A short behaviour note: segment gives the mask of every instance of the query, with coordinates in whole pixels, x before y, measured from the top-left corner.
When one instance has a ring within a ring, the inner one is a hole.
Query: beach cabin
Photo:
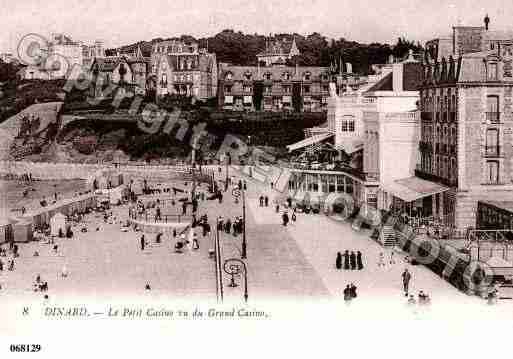
[[[50,220],[50,225],[51,235],[57,236],[59,234],[59,230],[61,230],[63,235],[66,233],[66,216],[59,212],[58,211]]]

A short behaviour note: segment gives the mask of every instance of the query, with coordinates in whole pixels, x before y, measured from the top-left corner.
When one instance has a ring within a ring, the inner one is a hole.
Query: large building
[[[265,66],[270,66],[274,64],[285,64],[287,60],[291,60],[295,56],[299,56],[300,52],[297,46],[294,37],[291,42],[286,39],[271,41],[266,41],[266,46],[265,50],[257,54],[257,59],[259,63]]]
[[[143,57],[139,48],[132,56],[126,55],[122,55],[106,57],[96,57],[91,66],[91,70],[93,77],[91,91],[91,95],[98,98],[109,97],[115,95],[111,90],[110,84],[115,84],[117,88],[122,88],[123,90],[136,95],[145,95],[147,88],[147,76],[149,59]]]
[[[152,46],[151,60],[150,64],[152,78],[155,83],[157,98],[166,95],[179,95],[197,98],[203,100],[217,96],[217,63],[215,54],[208,53],[206,49],[200,49],[197,43],[188,44],[181,41],[170,40],[156,43]]]
[[[351,197],[356,207],[362,208],[364,204],[375,209],[389,210],[394,202],[394,191],[406,181],[406,186],[426,186],[426,181],[414,177],[420,132],[420,115],[417,109],[419,94],[417,90],[422,76],[422,66],[410,55],[407,60],[399,63],[380,66],[381,73],[368,78],[369,83],[355,92],[347,92],[337,97],[334,84],[331,85],[331,95],[328,102],[327,126],[311,129],[312,135],[301,142],[288,146],[289,152],[311,147],[315,151],[319,151],[323,143],[329,142],[335,151],[341,151],[350,156],[350,162],[344,165],[300,164],[293,169],[294,174],[289,184],[289,190],[293,191],[322,194],[337,193],[345,193]]]
[[[49,80],[66,78],[70,74],[72,69],[76,65],[83,66],[83,58],[82,45],[63,34],[52,34],[50,39],[42,50],[44,52],[41,57],[41,62],[35,65],[28,65],[19,75],[25,79],[34,79]]]
[[[334,66],[328,67],[322,67],[286,66],[282,64],[276,64],[269,66],[234,66],[221,62],[219,69],[218,104],[219,108],[224,110],[245,111],[280,111],[313,112],[326,111],[330,94],[329,83],[335,83],[337,87],[337,93],[341,93],[347,90],[354,91],[367,82],[366,77],[336,69]]]
[[[97,39],[93,45],[82,45],[83,60],[83,64],[84,68],[89,69],[91,66],[95,58],[101,58],[106,57],[106,55],[103,41],[98,40]]]
[[[489,20],[487,16],[484,27],[454,27],[452,36],[428,42],[424,68],[424,79],[420,92],[420,103],[422,110],[420,157],[417,175],[449,187],[445,194],[437,197],[433,207],[433,215],[444,216],[459,229],[476,226],[476,215],[479,201],[495,203],[513,198],[513,117],[512,113],[513,93],[513,34],[488,30]]]

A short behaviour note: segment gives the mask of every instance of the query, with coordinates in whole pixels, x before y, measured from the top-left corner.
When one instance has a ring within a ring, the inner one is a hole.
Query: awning
[[[383,189],[406,202],[412,202],[412,201],[449,190],[449,188],[434,182],[429,181],[416,177],[407,178],[398,180],[383,185]]]
[[[343,139],[340,143],[336,144],[336,149],[342,148],[347,154],[351,154],[355,152],[363,149],[364,145],[364,141],[362,137],[355,137],[353,138]]]
[[[312,145],[327,139],[333,136],[335,136],[331,133],[326,133],[324,134],[316,135],[305,139],[291,145],[286,146],[289,151],[289,152]]]

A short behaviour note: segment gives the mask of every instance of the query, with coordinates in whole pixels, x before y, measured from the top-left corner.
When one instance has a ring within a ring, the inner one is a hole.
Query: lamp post
[[[228,185],[229,173],[228,174],[229,166],[230,159],[229,154],[229,152],[226,152],[226,171],[225,188],[225,193],[228,189]]]
[[[247,258],[246,245],[247,245],[246,240],[246,217],[245,198],[245,192],[243,188],[242,190],[242,196],[243,216],[243,223],[242,221],[243,228],[242,247],[241,256],[242,260]]]
[[[231,258],[224,261],[223,268],[227,274],[231,275],[231,279],[230,286],[235,287],[237,286],[234,281],[234,276],[241,273],[241,266],[244,272],[244,299],[247,304],[248,298],[247,272],[247,267],[244,261],[236,258]]]

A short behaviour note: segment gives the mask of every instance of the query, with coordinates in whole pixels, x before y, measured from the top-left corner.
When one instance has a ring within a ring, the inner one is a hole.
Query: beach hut
[[[32,240],[33,236],[33,234],[32,221],[26,219],[22,219],[13,225],[14,239],[15,242],[28,242]]]
[[[56,237],[59,233],[59,230],[62,230],[63,235],[64,234],[66,233],[66,217],[62,213],[58,212],[50,219],[50,225],[51,235],[55,235]]]
[[[123,196],[124,191],[124,187],[123,186],[119,186],[109,191],[109,194],[110,204],[116,205],[121,204]]]

